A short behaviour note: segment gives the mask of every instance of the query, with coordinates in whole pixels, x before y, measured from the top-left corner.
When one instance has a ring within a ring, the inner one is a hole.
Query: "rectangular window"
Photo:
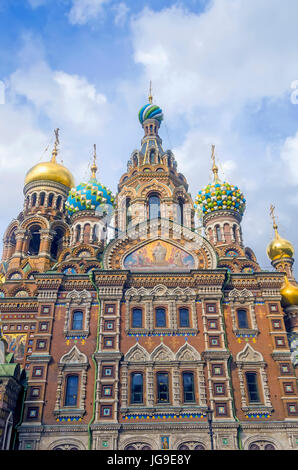
[[[225,395],[225,384],[223,383],[215,383],[214,386],[214,395],[220,396],[221,395]]]
[[[43,323],[40,323],[39,325],[39,329],[40,333],[42,331],[48,331],[49,325],[49,323],[47,322]]]
[[[240,329],[247,329],[248,327],[248,323],[247,314],[246,310],[239,309],[238,311],[237,309],[238,327]]]
[[[46,341],[44,340],[37,340],[36,347],[38,349],[45,349],[46,347]]]
[[[157,399],[158,403],[168,403],[169,401],[169,377],[168,373],[157,373]]]
[[[116,306],[115,304],[106,304],[105,307],[105,313],[108,314],[115,314]]]
[[[214,313],[212,314],[216,313],[216,304],[206,304],[206,309],[207,313]]]
[[[30,394],[30,398],[32,398],[36,399],[40,397],[40,387],[32,387],[31,390]]]
[[[108,418],[112,416],[112,406],[111,406],[103,405],[105,406],[101,406],[101,413],[100,411],[101,417],[103,417]]]
[[[38,417],[38,413],[39,409],[36,407],[29,407],[27,411],[27,419],[37,419]]]
[[[191,372],[183,372],[183,391],[184,403],[195,402],[194,380],[194,374]]]
[[[78,376],[76,375],[69,375],[66,380],[66,384],[65,401],[65,406],[75,406],[77,405],[78,391]]]
[[[132,327],[135,328],[142,328],[142,309],[137,308],[133,308],[132,313]]]
[[[113,366],[103,366],[102,371],[102,377],[113,377],[114,370],[113,372]]]
[[[138,404],[143,403],[143,374],[141,373],[132,373],[131,376],[131,403],[134,404]]]
[[[42,367],[35,367],[33,368],[32,377],[41,377],[43,376],[43,372],[44,368]]]
[[[166,312],[164,308],[157,308],[156,311],[156,327],[166,327]]]
[[[215,319],[210,319],[212,320],[208,320],[207,323],[207,327],[208,329],[212,329],[217,330],[218,328],[217,324],[217,320]]]
[[[221,364],[212,364],[212,375],[215,376],[222,376],[223,374],[223,365]]]
[[[227,416],[227,407],[226,403],[217,403],[215,406],[215,413],[217,417],[220,416]]]
[[[283,348],[286,346],[285,342],[285,338],[283,337],[275,337],[275,343],[276,347]]]
[[[278,312],[278,305],[276,304],[270,304],[269,306],[270,312]]]
[[[247,372],[246,375],[247,388],[248,394],[248,398],[250,403],[259,403],[260,401],[258,389],[257,378],[257,374],[254,372]]]
[[[114,329],[114,321],[105,321],[104,324],[104,330],[108,330],[113,331]]]
[[[212,347],[216,347],[220,346],[220,340],[218,336],[210,336],[209,339],[209,346]]]
[[[41,314],[48,315],[50,314],[50,306],[42,306],[41,309]]]
[[[282,320],[277,319],[279,320],[272,320],[272,325],[273,329],[280,329],[282,328],[281,321]]]
[[[291,372],[290,364],[286,363],[281,363],[280,366],[280,373],[283,375],[289,375]]]
[[[83,328],[83,312],[81,311],[74,311],[72,317],[72,322],[71,329],[74,330],[82,330]]]
[[[294,388],[293,383],[283,383],[284,392],[287,394],[293,394],[294,392]]]
[[[298,413],[298,404],[296,403],[287,403],[288,414],[291,415],[297,415]]]
[[[114,338],[106,337],[104,337],[104,347],[107,348],[113,348],[114,346]]]
[[[180,308],[179,311],[179,321],[180,327],[188,327],[190,326],[189,315],[189,309],[187,308]]]
[[[113,385],[103,385],[102,388],[102,397],[111,397],[113,393]]]

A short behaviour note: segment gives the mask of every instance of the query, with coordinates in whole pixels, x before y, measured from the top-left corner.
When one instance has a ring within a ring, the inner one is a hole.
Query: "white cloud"
[[[113,10],[115,11],[115,18],[114,20],[116,25],[123,26],[126,22],[128,14],[128,13],[130,10],[130,8],[124,3],[122,2],[113,6]]]
[[[296,135],[292,137],[288,137],[285,141],[283,146],[281,150],[281,157],[285,164],[288,171],[288,180],[291,185],[298,186],[298,130]]]
[[[108,3],[111,0],[72,0],[72,6],[70,10],[68,15],[70,23],[82,25],[88,23],[88,22],[98,18],[102,13],[104,4]]]
[[[60,125],[75,128],[83,134],[92,134],[96,132],[100,133],[108,120],[109,116],[106,97],[102,94],[97,92],[95,86],[91,84],[83,77],[68,74],[62,71],[58,71],[52,70],[46,62],[43,60],[33,64],[28,68],[22,68],[13,73],[10,79],[10,83],[13,93],[26,98],[30,104],[34,106],[38,111],[43,113],[54,122],[56,122]]]
[[[160,98],[179,113],[185,109],[190,111],[196,106],[215,107],[223,105],[236,110],[248,102],[268,97],[279,97],[290,90],[291,83],[298,75],[297,43],[293,38],[297,37],[296,20],[298,13],[298,3],[286,0],[282,3],[278,0],[214,0],[209,8],[202,14],[191,13],[181,7],[174,7],[157,12],[146,9],[132,22],[135,60],[144,66],[146,75],[151,78]]]

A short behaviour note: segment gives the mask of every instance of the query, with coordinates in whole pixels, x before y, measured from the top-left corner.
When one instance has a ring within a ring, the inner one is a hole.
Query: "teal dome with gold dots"
[[[218,177],[218,169],[215,163],[214,150],[214,146],[212,146],[212,153],[213,165],[212,170],[214,175],[214,179],[213,183],[208,185],[202,190],[198,192],[194,205],[196,210],[202,210],[204,216],[205,215],[216,211],[229,210],[237,212],[242,216],[245,210],[246,201],[243,194],[238,187],[226,182],[221,182]]]

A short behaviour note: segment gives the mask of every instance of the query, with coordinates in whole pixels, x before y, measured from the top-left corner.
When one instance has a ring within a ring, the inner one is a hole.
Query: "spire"
[[[214,154],[215,149],[215,145],[212,145],[212,151],[211,158],[213,163],[212,170],[212,171],[214,175],[214,183],[218,183],[220,181],[218,177],[218,167],[216,166],[215,159],[215,152]]]
[[[98,168],[96,164],[96,160],[97,156],[96,151],[96,144],[94,144],[94,145],[93,162],[91,168],[91,178],[92,180],[96,180],[96,173]]]
[[[275,235],[278,236],[279,236],[278,231],[278,227],[276,223],[275,212],[275,205],[274,207],[271,203],[270,210],[270,214],[272,218],[273,222],[273,228],[275,232]]]
[[[148,100],[151,105],[153,103],[152,88],[152,83],[150,79],[149,93]]]
[[[56,163],[56,158],[58,153],[58,149],[57,148],[60,142],[59,141],[59,128],[58,128],[54,130],[55,136],[55,141],[54,148],[52,152],[52,155],[51,162]]]

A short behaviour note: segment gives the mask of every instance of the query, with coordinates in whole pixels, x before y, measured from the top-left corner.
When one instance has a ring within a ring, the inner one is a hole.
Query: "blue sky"
[[[23,198],[22,192],[25,173],[33,164],[49,158],[54,139],[53,128],[60,127],[60,159],[74,173],[77,184],[89,174],[93,143],[97,144],[99,163],[99,179],[115,193],[120,176],[126,171],[126,165],[132,151],[139,146],[143,131],[137,120],[138,109],[147,101],[149,79],[153,82],[154,101],[163,108],[165,118],[160,131],[164,147],[174,150],[180,171],[188,180],[192,196],[210,181],[211,144],[216,144],[216,153],[222,178],[240,187],[247,199],[247,209],[242,222],[245,243],[254,250],[263,269],[271,269],[266,254],[266,246],[274,235],[268,209],[271,203],[275,205],[281,235],[291,240],[298,247],[297,221],[298,197],[298,105],[293,102],[291,84],[298,79],[298,31],[296,25],[298,4],[290,0],[187,0],[181,1],[75,0],[0,0],[0,78],[5,84],[5,104],[0,105],[0,192],[9,203],[3,204],[0,216],[1,233],[22,208]]]

